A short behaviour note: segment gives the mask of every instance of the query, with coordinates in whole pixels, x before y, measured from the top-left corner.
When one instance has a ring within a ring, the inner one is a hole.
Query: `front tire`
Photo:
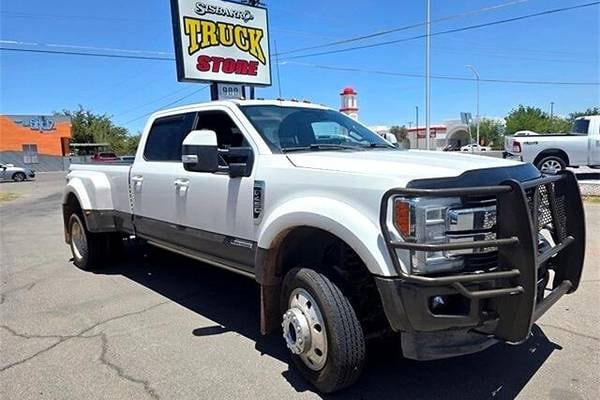
[[[22,182],[22,181],[26,180],[26,175],[22,172],[15,172],[12,177],[13,181],[18,182]]]
[[[89,232],[86,227],[80,214],[74,213],[70,216],[68,225],[69,229],[70,246],[73,257],[73,261],[76,266],[83,270],[91,270],[100,265],[103,257],[108,249],[108,242],[105,234]]]
[[[361,374],[366,355],[365,340],[363,332],[354,310],[348,299],[333,282],[324,275],[308,268],[297,268],[288,272],[283,282],[281,302],[281,310],[284,315],[282,324],[284,337],[287,346],[291,353],[293,363],[301,374],[322,393],[330,393],[349,386],[355,382]]]
[[[536,163],[536,166],[541,172],[551,174],[555,174],[562,170],[566,169],[566,163],[561,157],[557,156],[548,156],[543,158]]]

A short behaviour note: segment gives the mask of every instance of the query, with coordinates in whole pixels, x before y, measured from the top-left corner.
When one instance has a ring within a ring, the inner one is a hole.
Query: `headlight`
[[[463,204],[460,198],[417,198],[397,197],[392,199],[391,208],[391,221],[387,221],[390,233],[398,240],[416,243],[438,244],[495,239],[496,208],[494,202],[482,202],[475,204]],[[441,272],[458,271],[464,267],[464,255],[479,252],[490,252],[496,248],[485,248],[483,249],[473,249],[429,252],[404,249],[396,249],[396,254],[400,260],[405,273],[414,274],[425,274]]]

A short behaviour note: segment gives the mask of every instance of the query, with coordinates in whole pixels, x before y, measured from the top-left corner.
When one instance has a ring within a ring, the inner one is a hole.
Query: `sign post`
[[[263,86],[271,86],[271,76],[267,9],[260,7],[218,0],[171,0],[172,17],[178,81],[189,82],[211,82],[211,96],[213,100],[222,98],[220,88],[212,83],[226,83],[234,85]],[[239,95],[243,96],[243,87]]]
[[[460,113],[461,117],[461,122],[466,125],[467,125],[469,137],[469,143],[472,153],[474,150],[472,141],[471,126],[472,118],[472,114],[468,112],[462,112]]]

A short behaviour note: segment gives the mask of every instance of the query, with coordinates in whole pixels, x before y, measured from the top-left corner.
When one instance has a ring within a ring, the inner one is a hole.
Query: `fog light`
[[[443,296],[433,296],[431,299],[430,309],[434,312],[438,311],[441,309],[443,309],[446,304],[446,302]]]

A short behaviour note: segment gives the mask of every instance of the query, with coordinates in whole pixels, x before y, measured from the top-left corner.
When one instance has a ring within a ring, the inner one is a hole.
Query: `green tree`
[[[590,107],[583,111],[574,112],[569,114],[569,121],[571,122],[577,118],[578,117],[583,116],[596,115],[600,115],[600,107]]]
[[[404,147],[408,148],[410,143],[408,137],[408,129],[404,125],[402,126],[392,126],[390,129],[390,133],[396,136],[398,143],[400,143],[404,145]]]
[[[390,129],[390,133],[394,134],[398,140],[399,141],[403,141],[407,139],[408,137],[408,132],[407,128],[403,125],[404,126],[392,126]]]
[[[559,117],[550,118],[548,114],[538,107],[519,105],[517,108],[512,110],[505,119],[506,123],[506,134],[511,135],[520,130],[529,130],[540,133],[568,132],[571,123],[567,119]]]
[[[480,124],[480,141],[482,145],[490,146],[495,149],[502,149],[504,145],[504,134],[505,128],[503,123],[499,120],[494,119],[482,118]],[[477,127],[477,123],[472,123],[470,129],[471,127],[471,133],[473,137],[476,137]]]
[[[108,143],[112,150],[121,155],[134,153],[140,138],[139,134],[131,136],[126,128],[115,125],[108,114],[96,114],[80,105],[77,110],[64,110],[54,115],[62,115],[70,118],[72,126],[72,143]]]

